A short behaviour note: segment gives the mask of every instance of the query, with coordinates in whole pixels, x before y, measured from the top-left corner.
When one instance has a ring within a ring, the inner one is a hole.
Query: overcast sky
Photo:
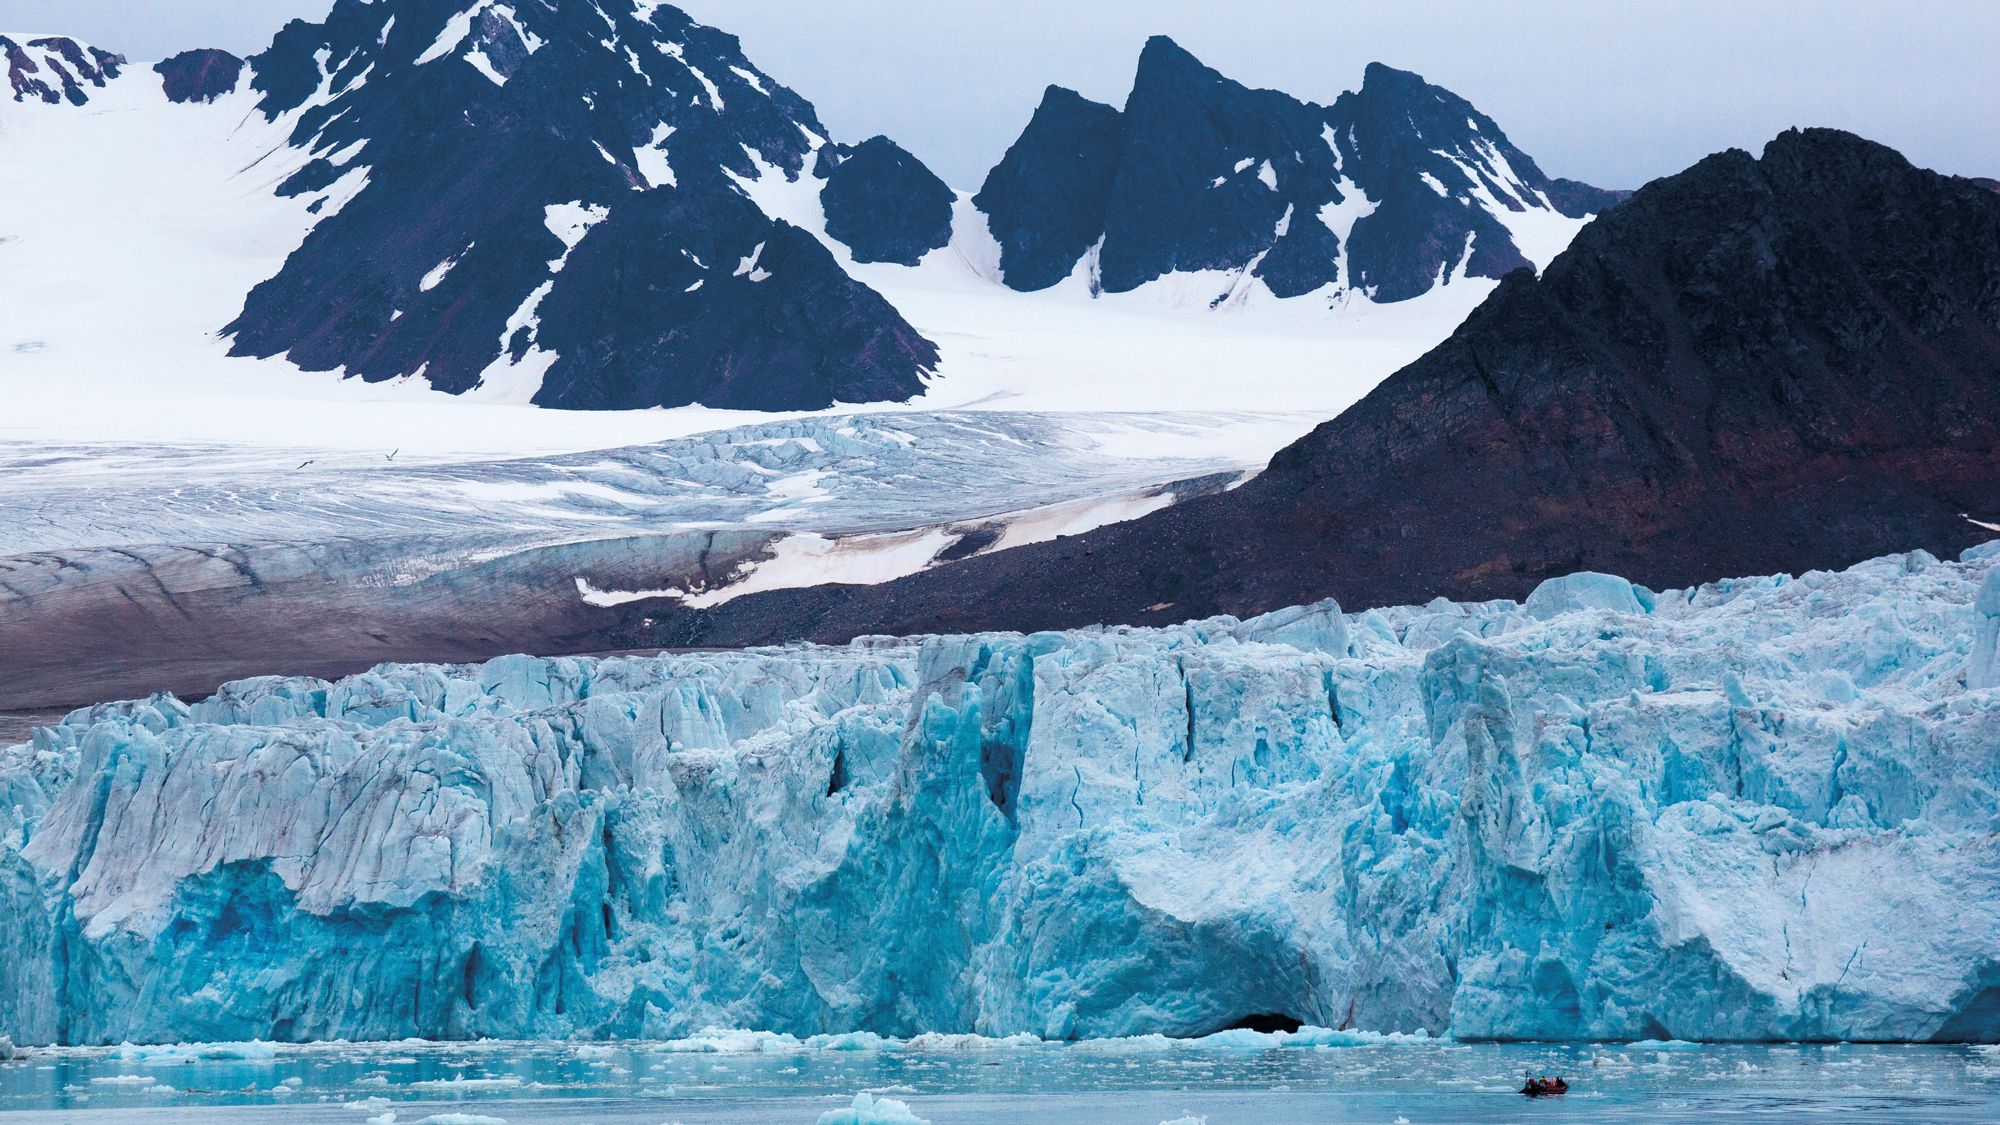
[[[1491,116],[1550,174],[1628,188],[1729,145],[1753,149],[1791,125],[1831,125],[1894,145],[1920,164],[1959,174],[2000,176],[2000,0],[1680,0],[1644,3],[1609,0],[907,0],[685,0],[695,18],[739,34],[756,64],[812,101],[839,140],[886,133],[913,150],[958,187],[974,188],[1025,123],[1044,85],[1055,82],[1121,105],[1144,37],[1164,32],[1231,77],[1324,103],[1355,84],[1371,59],[1412,70],[1463,95]],[[331,0],[0,0],[0,30],[62,31],[142,59],[194,45],[253,52],[289,17],[323,15]]]

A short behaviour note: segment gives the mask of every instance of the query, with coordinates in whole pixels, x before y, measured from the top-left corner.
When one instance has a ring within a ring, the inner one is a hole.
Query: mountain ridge
[[[494,3],[378,5],[342,0],[322,26],[295,22],[251,62],[267,118],[297,113],[293,144],[346,161],[308,169],[284,190],[315,191],[362,167],[367,179],[356,195],[315,227],[281,273],[252,290],[230,331],[237,355],[285,355],[308,370],[339,368],[373,381],[420,375],[440,390],[460,392],[494,380],[520,380],[538,404],[601,409],[689,405],[771,410],[824,408],[838,401],[903,400],[919,392],[937,351],[872,291],[843,272],[830,254],[749,206],[726,176],[756,174],[758,159],[796,177],[823,129],[809,104],[755,69],[732,38],[661,4],[648,13]],[[644,252],[591,239],[591,228],[609,218],[622,240],[644,231]],[[558,231],[561,208],[581,208],[582,223]],[[786,248],[763,263],[765,247]]]
[[[1504,217],[1540,211],[1579,222],[1626,195],[1549,177],[1468,102],[1410,72],[1371,62],[1359,88],[1322,107],[1274,90],[1249,88],[1209,67],[1165,35],[1147,40],[1124,109],[1091,101],[1064,87],[1050,86],[1032,120],[974,197],[1002,246],[1002,276],[1008,286],[1028,292],[1054,286],[1083,265],[1105,292],[1128,292],[1172,273],[1216,270],[1252,273],[1279,298],[1295,298],[1338,284],[1384,302],[1415,298],[1456,274],[1496,279],[1512,269],[1535,264]]]
[[[1515,271],[1450,339],[1281,453],[1248,485],[1075,537],[952,564],[879,586],[752,595],[702,614],[661,614],[659,638],[672,643],[728,643],[986,628],[1040,629],[1257,612],[1334,596],[1350,607],[1521,596],[1540,580],[1586,569],[1622,573],[1654,586],[1693,586],[1721,575],[1835,568],[1890,549],[1955,553],[1989,537],[2000,462],[2000,199],[1968,182],[1918,169],[1888,148],[1830,129],[1781,134],[1759,159],[1734,149],[1645,187],[1589,229],[1541,276]]]
[[[237,168],[288,168],[276,194],[306,204],[302,241],[218,324],[230,353],[371,382],[413,382],[449,394],[572,409],[712,408],[794,412],[923,395],[978,324],[914,324],[909,313],[933,308],[926,286],[995,283],[996,300],[1088,273],[1075,297],[1137,293],[1178,312],[1295,300],[1300,325],[1360,300],[1396,302],[1550,256],[1583,220],[1567,182],[1548,181],[1476,110],[1415,76],[1371,65],[1355,106],[1384,102],[1415,127],[1414,99],[1468,115],[1448,140],[1398,142],[1390,158],[1436,165],[1348,172],[1357,132],[1340,141],[1332,109],[1234,82],[1161,35],[1146,42],[1123,110],[1052,92],[1017,150],[1074,127],[1086,151],[1075,168],[1006,159],[968,201],[889,137],[835,141],[809,102],[756,68],[734,37],[651,0],[586,8],[526,0],[338,0],[322,21],[293,20],[248,59],[215,50],[184,51],[150,68],[166,106],[187,113],[242,89],[288,138],[283,152],[245,151]],[[646,248],[612,249],[593,228],[607,221]],[[760,260],[761,248],[782,247],[782,273]],[[1371,149],[1395,124],[1359,133]]]

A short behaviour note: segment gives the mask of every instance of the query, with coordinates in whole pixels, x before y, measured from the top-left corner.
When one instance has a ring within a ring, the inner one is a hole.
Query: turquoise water
[[[48,1051],[0,1068],[0,1123],[59,1122],[387,1123],[411,1125],[428,1117],[525,1125],[534,1123],[810,1125],[863,1090],[883,1091],[935,1125],[992,1125],[1028,1121],[1153,1125],[1192,1114],[1214,1125],[1275,1125],[1286,1122],[1668,1122],[1761,1121],[2000,1122],[2000,1048],[1904,1046],[1475,1045],[1417,1040],[1365,1040],[1342,1046],[1282,1046],[1285,1036],[1245,1036],[1182,1044],[1153,1039],[1058,1045],[940,1037],[838,1050],[755,1036],[617,1046],[499,1043]],[[1513,1093],[1525,1071],[1566,1076],[1574,1091],[1566,1098],[1531,1102]]]

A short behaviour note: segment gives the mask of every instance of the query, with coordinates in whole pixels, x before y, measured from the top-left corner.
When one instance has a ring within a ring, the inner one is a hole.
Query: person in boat
[[[1530,1072],[1520,1093],[1529,1097],[1561,1096],[1567,1093],[1568,1087],[1566,1082],[1562,1077],[1534,1076]]]

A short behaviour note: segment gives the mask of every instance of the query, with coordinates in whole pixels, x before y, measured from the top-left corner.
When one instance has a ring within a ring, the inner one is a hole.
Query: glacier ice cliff
[[[860,640],[848,646],[593,659],[508,657],[478,666],[389,665],[344,680],[248,679],[193,705],[166,696],[81,710],[0,759],[0,1031],[26,1043],[404,1037],[676,1036],[716,1025],[796,1033],[961,1031],[1062,1037],[1206,1033],[1255,1019],[1496,1038],[2000,1039],[2000,549],[1948,563],[1918,551],[1850,568],[1655,593],[1600,574],[1553,580],[1525,603],[1433,604],[1348,615],[1330,604],[1166,628]]]

